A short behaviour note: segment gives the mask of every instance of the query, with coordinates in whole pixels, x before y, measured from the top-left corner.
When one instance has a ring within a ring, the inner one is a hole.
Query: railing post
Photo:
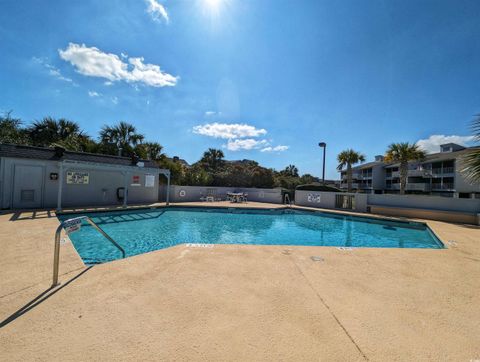
[[[126,208],[128,204],[128,185],[129,179],[128,181],[129,175],[129,174],[126,170],[124,173],[124,192],[123,207]]]
[[[60,223],[56,230],[55,237],[54,256],[53,269],[53,273],[52,288],[53,288],[60,284],[58,283],[59,269],[60,245],[60,240],[61,232],[66,222],[73,220],[84,220],[88,222],[91,226],[99,232],[117,248],[122,254],[122,258],[126,258],[126,254],[125,250],[102,229],[92,220],[87,216],[80,216],[80,217],[64,221]]]
[[[59,285],[58,281],[59,269],[59,265],[60,243],[60,239],[61,231],[63,227],[63,221],[57,228],[55,235],[54,257],[53,268],[53,275],[52,288],[57,287],[55,286]]]
[[[169,171],[167,177],[167,181],[166,198],[166,205],[168,206],[170,202],[170,177],[171,175]]]
[[[62,196],[64,177],[64,173],[63,162],[59,162],[59,170],[57,198],[57,211],[61,212],[60,211],[62,210]]]

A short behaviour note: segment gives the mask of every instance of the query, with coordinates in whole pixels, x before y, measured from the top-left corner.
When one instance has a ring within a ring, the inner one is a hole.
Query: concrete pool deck
[[[60,287],[50,291],[53,250],[53,236],[58,224],[54,211],[2,213],[0,222],[0,359],[5,360],[326,360],[456,360],[468,361],[480,359],[480,227],[425,221],[444,242],[455,241],[445,249],[364,249],[342,250],[332,247],[233,245],[215,245],[211,248],[178,246],[86,268],[69,241],[61,245],[60,270]],[[277,208],[283,205],[250,203],[236,206]],[[188,203],[203,206],[233,206],[225,203]],[[313,261],[311,256],[320,256],[323,261]]]

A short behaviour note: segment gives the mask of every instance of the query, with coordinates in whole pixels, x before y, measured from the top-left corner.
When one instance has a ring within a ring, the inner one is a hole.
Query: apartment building
[[[406,193],[413,194],[424,194],[465,198],[480,198],[480,183],[473,184],[460,172],[463,168],[462,158],[470,149],[453,143],[440,145],[440,152],[428,155],[422,162],[409,162]],[[400,177],[399,164],[386,164],[381,156],[376,156],[375,162],[366,163],[353,168],[353,190],[357,192],[378,193],[399,193],[400,187]],[[346,190],[346,172],[342,170],[342,181],[341,188]]]
[[[385,186],[385,165],[383,156],[379,155],[375,157],[375,161],[366,163],[352,168],[352,188],[354,192],[377,193],[383,193]],[[341,181],[340,188],[347,190],[347,173],[345,170],[341,172]]]

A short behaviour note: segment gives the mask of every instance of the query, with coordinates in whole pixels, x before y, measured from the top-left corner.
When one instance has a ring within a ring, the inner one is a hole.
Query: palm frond
[[[480,148],[475,148],[471,150],[463,157],[462,162],[464,166],[461,172],[464,173],[467,179],[473,182],[480,182]],[[473,121],[471,127],[474,136],[477,141],[480,142],[480,115],[477,115]]]

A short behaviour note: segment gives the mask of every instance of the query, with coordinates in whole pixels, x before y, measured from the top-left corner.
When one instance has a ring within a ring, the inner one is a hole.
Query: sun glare
[[[211,8],[213,8],[215,9],[219,7],[221,2],[223,1],[221,0],[204,0],[207,6]]]
[[[218,16],[221,11],[221,9],[227,0],[200,0],[202,1],[204,10],[212,16]]]

